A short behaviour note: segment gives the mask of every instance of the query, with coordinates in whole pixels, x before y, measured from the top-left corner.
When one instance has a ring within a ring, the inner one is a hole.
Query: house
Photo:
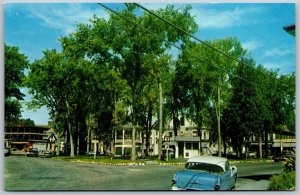
[[[198,134],[196,125],[190,120],[184,117],[180,117],[180,126],[177,132],[176,137],[173,128],[173,120],[171,120],[168,126],[168,130],[165,131],[163,135],[163,144],[165,149],[171,148],[175,158],[189,158],[193,156],[207,154],[215,154],[217,150],[216,145],[210,144],[210,134],[209,130],[205,127],[201,127],[201,140]],[[202,153],[201,151],[202,148]]]
[[[128,124],[126,125],[118,126],[113,128],[113,139],[112,150],[111,152],[116,156],[130,156],[131,154],[132,146],[133,142],[132,137],[132,132],[133,128],[132,125]],[[136,129],[135,146],[137,154],[137,155],[141,155],[142,143],[141,127],[137,126]]]

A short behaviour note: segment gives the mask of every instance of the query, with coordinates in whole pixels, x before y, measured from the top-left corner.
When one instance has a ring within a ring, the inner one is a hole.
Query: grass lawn
[[[67,156],[56,156],[52,157],[52,159],[57,160],[62,160],[72,162],[84,162],[88,163],[88,162],[92,163],[107,164],[128,164],[133,163],[131,160],[130,161],[130,157],[115,157],[111,158],[110,156],[96,156],[96,159],[94,159],[94,156],[82,155],[80,156],[71,157]],[[181,164],[187,161],[184,159],[171,159],[167,161],[163,160],[158,160],[157,158],[151,157],[145,157],[143,158],[137,158],[137,159],[134,163],[135,164],[137,164],[151,162],[158,164],[163,163],[177,163]]]

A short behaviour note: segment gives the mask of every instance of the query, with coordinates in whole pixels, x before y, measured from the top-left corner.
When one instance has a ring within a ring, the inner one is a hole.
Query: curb
[[[72,160],[68,162],[83,163],[95,164],[102,165],[106,165],[123,166],[147,166],[147,163],[106,163],[102,162],[88,161],[76,160]],[[178,163],[165,163],[149,164],[150,165],[155,165],[168,166],[185,165],[185,162],[182,162]]]

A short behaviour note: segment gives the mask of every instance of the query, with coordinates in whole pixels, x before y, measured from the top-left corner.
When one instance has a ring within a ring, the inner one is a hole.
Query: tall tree
[[[228,106],[229,100],[232,94],[231,89],[230,78],[232,78],[234,72],[237,67],[237,60],[241,59],[246,55],[246,51],[242,47],[240,42],[235,38],[226,38],[222,39],[218,39],[207,43],[220,51],[212,50],[213,49],[206,50],[207,57],[207,61],[210,61],[209,72],[208,70],[211,83],[210,85],[211,89],[210,100],[216,116],[217,131],[218,137],[218,156],[221,156],[222,135],[221,130],[222,130],[221,123],[221,119],[223,114],[223,110]],[[224,154],[226,155],[226,143],[223,139]]]
[[[133,136],[131,161],[136,160],[135,141],[135,131],[137,123],[137,114],[139,109],[138,104],[145,82],[142,81],[149,75],[149,66],[146,66],[147,60],[153,56],[160,56],[171,46],[162,41],[178,42],[185,36],[170,27],[166,27],[165,23],[148,13],[144,13],[140,15],[136,15],[136,6],[132,4],[126,4],[125,9],[117,13],[123,16],[122,18],[111,12],[110,19],[106,20],[95,17],[91,20],[92,25],[81,25],[76,33],[73,37],[61,39],[66,53],[69,48],[72,55],[79,55],[90,58],[93,62],[105,62],[108,58],[113,64],[112,69],[117,70],[121,77],[126,83],[130,91],[131,121],[133,125]],[[185,7],[183,11],[175,10],[173,6],[167,6],[166,9],[161,9],[155,12],[160,15],[183,28],[189,32],[195,32],[196,26],[194,19],[190,16],[189,11],[191,7]],[[159,35],[161,39],[154,36],[143,30],[139,25]],[[78,44],[72,44],[72,47],[67,47],[70,41]]]
[[[22,101],[25,95],[20,90],[23,85],[23,80],[25,76],[24,72],[30,63],[25,55],[20,53],[18,47],[10,46],[5,44],[4,50],[5,54],[4,53],[5,61],[4,59],[5,69],[5,121],[6,125],[10,125],[17,121],[21,116],[21,109],[22,107],[20,101]]]

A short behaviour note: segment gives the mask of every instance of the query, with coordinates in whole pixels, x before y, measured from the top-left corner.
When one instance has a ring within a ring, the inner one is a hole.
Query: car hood
[[[219,176],[217,174],[199,171],[195,171],[185,170],[184,171],[180,171],[176,173],[176,185],[177,187],[189,190],[213,190],[216,182],[216,178]]]

